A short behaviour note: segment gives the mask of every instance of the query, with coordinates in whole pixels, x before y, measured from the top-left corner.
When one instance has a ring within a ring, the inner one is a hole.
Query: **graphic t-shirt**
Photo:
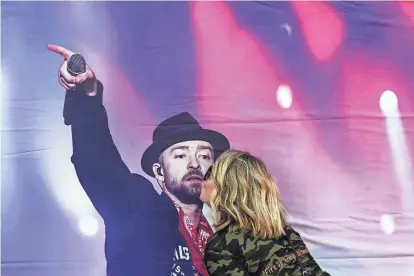
[[[171,276],[208,276],[208,273],[204,263],[204,252],[206,244],[209,238],[213,233],[213,231],[204,215],[201,215],[200,221],[198,228],[194,226],[189,217],[185,215],[181,208],[175,203],[179,216],[179,230],[184,239],[185,244],[177,244],[174,251],[173,260],[173,264]],[[191,268],[187,267],[190,262],[192,263]]]

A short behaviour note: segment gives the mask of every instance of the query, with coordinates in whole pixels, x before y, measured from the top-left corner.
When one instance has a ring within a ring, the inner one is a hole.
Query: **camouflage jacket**
[[[262,276],[268,275],[289,276],[302,276],[301,268],[296,256],[297,255],[301,261],[304,268],[309,275],[314,276],[329,276],[329,274],[323,271],[315,261],[298,233],[289,226],[286,229],[288,234],[279,238],[273,239],[262,239],[243,232],[234,233],[223,230],[216,232],[208,242],[206,247],[205,256],[205,262],[210,276],[249,276],[253,275]],[[293,249],[297,254],[295,255]]]

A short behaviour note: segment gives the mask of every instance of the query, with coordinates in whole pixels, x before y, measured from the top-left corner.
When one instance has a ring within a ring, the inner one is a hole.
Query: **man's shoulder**
[[[128,190],[134,195],[134,209],[141,215],[140,219],[145,221],[146,226],[152,224],[153,226],[164,230],[167,227],[174,227],[177,223],[177,212],[171,200],[164,194],[159,194],[155,189],[151,181],[150,181],[142,175],[138,174],[131,174]]]
[[[148,205],[147,207],[155,205],[157,210],[161,208],[174,210],[172,202],[169,198],[162,194],[160,195],[155,189],[152,182],[142,175],[133,173],[131,174],[131,178],[129,187],[130,191],[136,195],[136,200],[139,200],[141,203],[141,205]]]
[[[139,194],[146,196],[154,196],[154,197],[159,195],[154,188],[152,182],[142,175],[134,173],[131,176],[130,183],[132,187],[130,187],[131,189],[139,191]]]

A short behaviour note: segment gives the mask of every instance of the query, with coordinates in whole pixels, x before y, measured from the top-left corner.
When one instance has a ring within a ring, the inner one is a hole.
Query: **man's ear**
[[[152,169],[156,179],[159,183],[160,185],[160,182],[164,182],[164,174],[163,169],[160,163],[154,163],[152,167]]]

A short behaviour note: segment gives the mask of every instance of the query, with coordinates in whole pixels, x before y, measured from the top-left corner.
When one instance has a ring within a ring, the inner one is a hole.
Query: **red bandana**
[[[213,233],[213,231],[204,215],[201,215],[200,222],[198,228],[193,225],[188,216],[184,214],[183,210],[177,205],[176,205],[179,215],[179,230],[186,242],[192,257],[193,265],[195,269],[194,275],[200,275],[207,276],[209,275],[205,266],[204,261],[204,253],[206,244],[209,238]]]

